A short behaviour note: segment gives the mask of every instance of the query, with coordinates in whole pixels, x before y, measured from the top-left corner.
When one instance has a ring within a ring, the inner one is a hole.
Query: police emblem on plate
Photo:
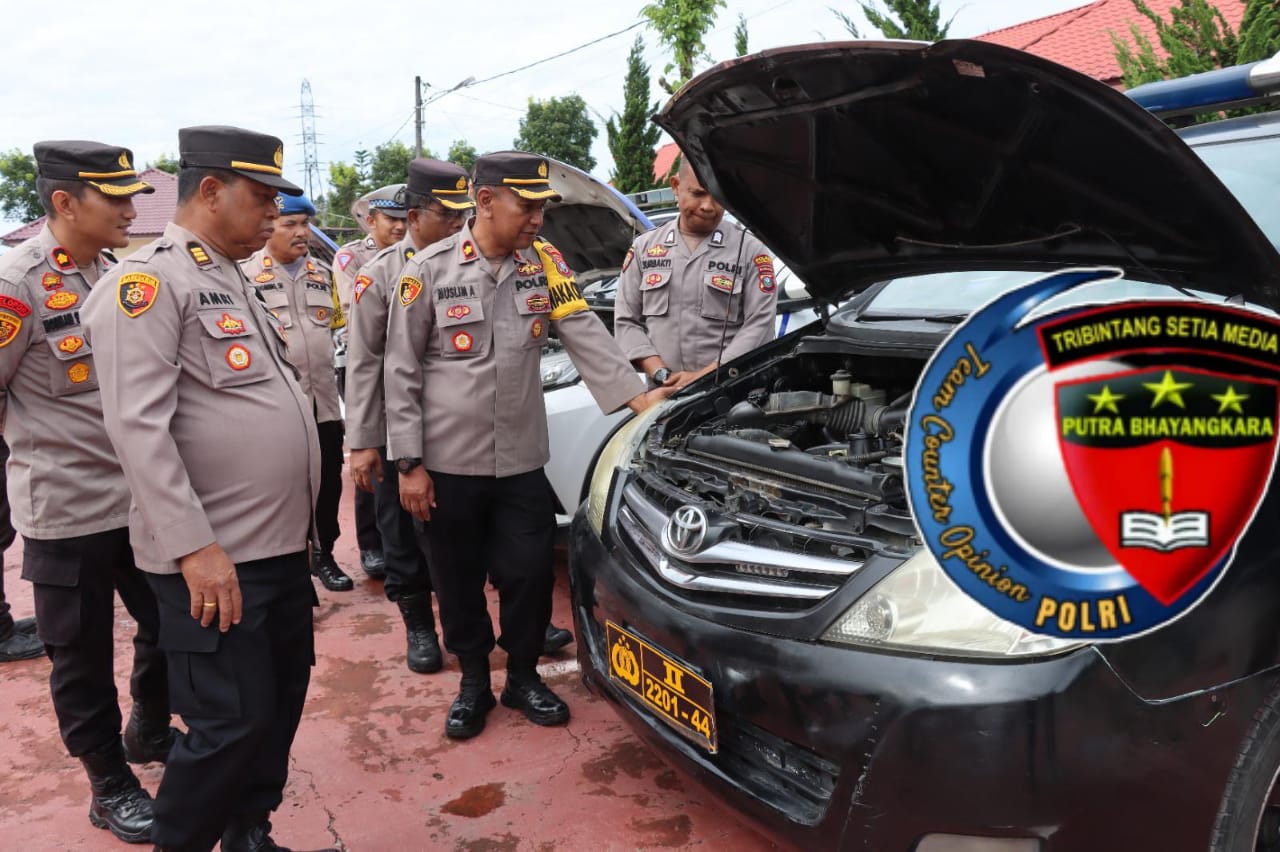
[[[422,283],[416,278],[409,276],[403,276],[400,280],[398,287],[399,296],[399,300],[403,307],[407,307],[414,302],[422,290]]]
[[[225,359],[228,364],[233,370],[240,371],[248,368],[251,364],[251,356],[249,350],[244,346],[240,344],[234,344],[226,350]]]
[[[117,301],[122,311],[131,318],[135,318],[151,308],[158,295],[159,281],[156,277],[143,273],[128,273],[118,278],[117,293]]]
[[[78,384],[86,382],[90,375],[90,367],[85,362],[80,362],[70,366],[67,371],[68,379],[74,384]]]
[[[62,353],[72,354],[78,352],[86,344],[82,337],[74,335],[68,335],[58,342],[58,348]]]
[[[459,331],[452,336],[452,344],[456,351],[464,352],[472,350],[474,340],[471,334],[463,331]]]
[[[1246,309],[1195,300],[1108,302],[1028,316],[1048,300],[1092,282],[1118,278],[1117,269],[1066,270],[1006,293],[969,317],[937,351],[920,380],[909,416],[904,459],[911,507],[925,544],[952,581],[992,613],[1036,634],[1106,642],[1144,633],[1184,614],[1201,601],[1229,567],[1238,539],[1247,530],[1273,473],[1280,402],[1280,320]]]
[[[52,310],[64,310],[73,306],[79,302],[79,295],[73,292],[60,290],[52,293],[45,299],[45,306]]]

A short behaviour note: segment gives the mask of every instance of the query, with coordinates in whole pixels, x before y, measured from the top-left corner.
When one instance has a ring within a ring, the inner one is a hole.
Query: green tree
[[[366,177],[362,175],[358,167],[340,161],[329,164],[329,182],[333,190],[326,196],[324,206],[326,214],[322,218],[324,227],[338,227],[351,225],[350,208],[354,200],[369,190]]]
[[[1132,0],[1135,9],[1153,23],[1156,33],[1156,41],[1163,50],[1163,57],[1157,53],[1155,43],[1132,22],[1129,27],[1132,44],[1112,31],[1110,35],[1126,88],[1152,81],[1179,77],[1236,64],[1239,60],[1239,39],[1218,9],[1206,0],[1183,0],[1169,9],[1170,17],[1167,21],[1141,0]]]
[[[476,148],[465,140],[455,140],[449,148],[447,156],[448,161],[457,165],[470,172],[478,155]]]
[[[875,3],[859,1],[859,5],[868,22],[884,37],[894,39],[908,39],[934,42],[945,38],[954,19],[954,15],[945,24],[941,23],[941,11],[939,3],[934,0],[885,0],[886,9],[882,12]],[[832,8],[832,12],[838,17],[854,38],[863,38],[855,21],[843,11]]]
[[[736,56],[744,56],[749,53],[749,41],[747,24],[745,16],[740,12],[738,16],[738,21],[734,31],[734,48]]]
[[[516,148],[561,160],[586,171],[591,171],[597,162],[591,154],[591,146],[599,132],[588,115],[586,104],[579,95],[574,94],[559,98],[553,97],[546,100],[529,99],[526,116],[520,120],[519,134],[513,143]]]
[[[409,164],[413,157],[413,151],[401,141],[392,141],[376,147],[373,156],[369,171],[369,183],[371,188],[406,182]],[[423,156],[428,157],[435,156],[429,151],[424,150]]]
[[[606,124],[608,145],[615,165],[611,178],[615,188],[624,193],[638,192],[654,187],[653,166],[656,144],[660,136],[660,129],[650,121],[649,117],[659,106],[649,101],[651,87],[650,70],[643,57],[644,43],[642,36],[637,36],[628,58],[624,90],[624,108],[621,116],[611,117]]]
[[[1239,33],[1239,50],[1238,61],[1243,62],[1251,62],[1270,57],[1280,51],[1280,0],[1248,0]]]
[[[155,161],[146,164],[145,168],[148,169],[154,168],[172,174],[178,174],[180,160],[166,153],[161,153]]]
[[[35,187],[37,171],[34,157],[15,148],[7,153],[0,153],[0,209],[7,217],[29,222],[45,214]]]
[[[670,48],[674,61],[664,68],[664,75],[659,78],[659,85],[669,93],[673,93],[693,76],[695,61],[706,56],[704,37],[714,23],[719,9],[726,6],[725,0],[657,0],[642,8],[641,12],[664,45]],[[677,79],[668,81],[665,76],[673,70],[677,71]]]

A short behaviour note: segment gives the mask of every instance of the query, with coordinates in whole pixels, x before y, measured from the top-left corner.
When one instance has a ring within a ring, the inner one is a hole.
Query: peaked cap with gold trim
[[[475,207],[475,203],[469,196],[467,174],[463,168],[452,163],[429,158],[416,158],[409,164],[407,190],[419,195],[432,197],[448,209],[465,210]]]
[[[180,168],[214,168],[230,170],[250,179],[274,188],[287,195],[301,195],[303,190],[283,177],[283,144],[278,137],[229,126],[199,126],[179,129]]]
[[[156,189],[144,181],[139,180],[132,161],[134,157],[129,149],[90,141],[43,141],[35,144],[33,149],[39,177],[52,180],[84,181],[108,196],[128,196],[140,193],[152,193]]]
[[[546,157],[518,151],[507,151],[487,154],[476,159],[473,169],[473,185],[478,186],[504,186],[522,197],[533,200],[544,199],[559,201],[562,196],[552,187],[549,177],[549,163]]]

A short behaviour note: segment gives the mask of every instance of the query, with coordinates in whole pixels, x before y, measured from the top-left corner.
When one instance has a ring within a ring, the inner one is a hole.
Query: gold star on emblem
[[[1248,399],[1250,395],[1244,394],[1237,394],[1234,390],[1233,385],[1229,385],[1227,389],[1224,393],[1211,395],[1211,398],[1218,402],[1220,406],[1218,413],[1221,414],[1230,409],[1239,414],[1243,414],[1241,401]]]
[[[1093,413],[1097,414],[1104,410],[1108,410],[1118,415],[1119,413],[1116,403],[1126,397],[1124,395],[1114,394],[1109,390],[1109,386],[1105,385],[1100,393],[1096,394],[1088,394],[1087,398],[1096,404]]]
[[[1166,371],[1160,383],[1143,383],[1143,386],[1156,394],[1151,407],[1155,408],[1167,399],[1179,408],[1186,408],[1182,397],[1182,391],[1192,388],[1193,384],[1189,382],[1177,382],[1173,377],[1171,371]]]

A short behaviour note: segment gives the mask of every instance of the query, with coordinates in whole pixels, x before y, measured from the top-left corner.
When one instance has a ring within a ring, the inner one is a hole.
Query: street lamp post
[[[415,157],[421,157],[423,152],[422,142],[423,120],[423,107],[456,90],[469,86],[475,82],[475,76],[470,76],[447,89],[436,94],[424,104],[422,98],[423,84],[420,76],[415,76]],[[424,85],[429,87],[429,83]]]

